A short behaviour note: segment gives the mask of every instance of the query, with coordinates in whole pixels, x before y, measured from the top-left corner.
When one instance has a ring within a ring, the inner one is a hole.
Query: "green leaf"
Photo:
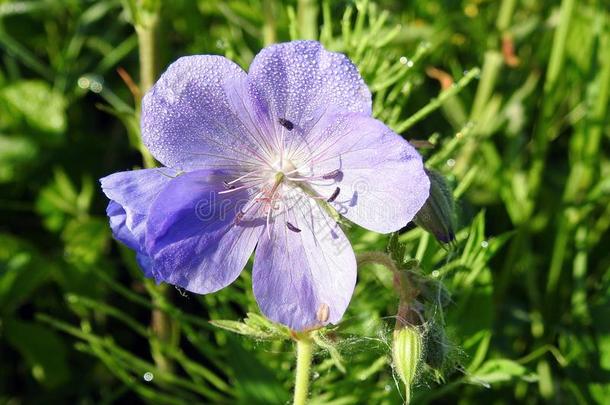
[[[228,341],[228,348],[232,354],[226,359],[230,369],[234,371],[234,381],[235,391],[238,398],[237,403],[250,405],[263,404],[279,404],[286,403],[290,396],[283,385],[279,382],[269,367],[263,363],[255,356],[254,351],[246,351],[241,345],[239,341],[231,337]]]
[[[74,219],[69,221],[62,234],[62,238],[65,243],[65,255],[69,261],[78,263],[91,264],[95,262],[103,252],[109,238],[109,232],[107,223],[104,218],[95,217],[93,218],[89,217],[85,219]]]
[[[53,181],[48,184],[40,191],[36,205],[36,209],[43,217],[45,226],[49,229],[56,232],[61,230],[71,218],[77,218],[81,219],[87,217],[94,191],[93,181],[89,176],[84,175],[82,181],[82,188],[80,192],[67,175],[63,168],[55,168]]]
[[[32,140],[24,137],[0,135],[0,183],[10,181],[20,177],[22,169],[36,158],[38,154],[38,147]]]
[[[37,80],[21,81],[8,85],[0,91],[0,104],[4,104],[12,114],[12,119],[18,119],[25,122],[32,129],[49,134],[49,138],[42,140],[53,142],[59,140],[66,128],[66,101],[63,95],[52,90],[50,86],[45,82]],[[4,124],[0,121],[0,125]]]
[[[62,339],[53,331],[39,324],[32,322],[28,322],[10,318],[4,321],[3,326],[4,333],[8,342],[19,351],[28,364],[34,378],[43,384],[49,387],[55,387],[69,380],[70,375],[68,366],[67,353],[66,347]]]
[[[531,372],[524,366],[510,359],[493,359],[486,362],[474,373],[468,377],[469,381],[476,384],[482,384],[484,385],[509,381],[515,378],[518,378],[527,382],[532,382],[536,381],[537,377],[536,373]]]
[[[276,324],[257,314],[252,313],[248,313],[246,319],[242,322],[230,320],[213,320],[209,322],[215,326],[232,332],[257,339],[270,340],[285,340],[291,338],[290,330],[282,325]]]
[[[6,314],[12,312],[28,299],[32,292],[48,278],[52,265],[48,261],[43,258],[31,247],[24,242],[10,235],[0,234],[0,313]]]

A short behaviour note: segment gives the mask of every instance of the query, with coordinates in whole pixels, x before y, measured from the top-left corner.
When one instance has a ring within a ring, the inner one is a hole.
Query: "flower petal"
[[[228,178],[219,171],[201,170],[184,174],[171,181],[158,196],[151,208],[147,223],[146,238],[147,250],[153,258],[155,275],[161,280],[184,288],[189,291],[202,294],[216,291],[226,286],[235,280],[245,266],[255,247],[258,238],[263,228],[263,220],[250,217],[251,212],[236,222],[236,216],[250,199],[246,190],[225,194],[218,193],[226,190],[222,182]]]
[[[111,227],[116,238],[134,250],[143,251],[142,249],[134,247],[136,243],[143,248],[146,216],[152,203],[163,187],[180,172],[167,168],[159,168],[130,171],[118,172],[100,179],[103,191],[111,201],[107,209],[107,213],[110,219]],[[131,233],[132,239],[127,236],[126,231]],[[121,212],[118,207],[123,209],[124,217]]]
[[[326,111],[330,109],[347,112],[359,112],[370,115],[372,102],[370,93],[357,69],[345,55],[326,51],[318,41],[294,41],[265,47],[253,60],[248,75],[248,82],[252,97],[265,107],[276,131],[284,131],[280,120],[287,120],[295,127],[291,130],[291,136],[301,136],[306,137],[309,131]]]
[[[123,207],[115,201],[111,200],[108,205],[106,211],[107,215],[109,218],[110,226],[114,237],[132,250],[141,251],[141,246],[137,239],[131,230],[127,229],[126,222],[127,215]]]
[[[352,296],[356,280],[356,260],[352,249],[345,235],[335,222],[310,198],[302,194],[293,199],[292,205],[288,210],[274,218],[268,235],[265,231],[256,250],[253,273],[253,290],[261,311],[270,319],[288,326],[294,330],[303,330],[339,322],[345,311]]]
[[[316,134],[311,154],[308,158],[313,161],[314,175],[328,178],[312,182],[312,187],[323,196],[333,196],[339,187],[339,193],[332,203],[339,213],[354,222],[368,229],[382,233],[397,231],[411,221],[428,197],[430,184],[424,169],[421,157],[410,144],[379,121],[361,114],[342,114],[328,120],[331,124]],[[330,180],[326,173],[341,173]]]
[[[243,99],[249,99],[243,93],[246,74],[239,66],[224,57],[209,55],[197,55],[180,58],[168,67],[154,86],[143,98],[141,124],[143,141],[154,157],[166,166],[190,170],[214,167],[229,167],[251,164],[260,153],[260,148],[256,147],[261,138],[257,126],[249,116],[250,102],[245,107]]]

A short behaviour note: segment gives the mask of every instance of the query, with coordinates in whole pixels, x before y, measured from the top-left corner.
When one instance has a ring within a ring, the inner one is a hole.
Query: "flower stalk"
[[[154,84],[158,75],[158,32],[161,1],[141,2],[134,10],[134,25],[138,40],[140,71],[140,93],[143,97]],[[156,287],[158,294],[153,294],[152,299],[155,306],[151,314],[151,330],[158,339],[158,343],[151,344],[152,356],[158,368],[165,372],[172,372],[174,363],[166,356],[162,352],[160,345],[165,344],[171,344],[176,328],[168,314],[158,308],[159,304],[169,297],[169,288],[165,285]],[[154,168],[156,164],[154,159],[141,140],[139,148],[145,168]],[[138,110],[142,109],[140,104]]]
[[[297,16],[300,33],[302,39],[318,39],[318,25],[317,21],[318,17],[318,8],[317,1],[313,0],[298,0],[297,7]]]
[[[309,384],[311,365],[313,350],[313,342],[311,338],[308,334],[301,334],[296,341],[297,351],[297,359],[295,381],[294,398],[293,405],[302,405],[306,404],[309,388]]]
[[[271,45],[277,41],[277,36],[276,32],[277,28],[275,6],[273,0],[263,0],[262,7],[263,11],[263,15],[264,21],[262,29],[263,35],[263,42],[265,46]]]
[[[152,4],[146,5],[142,5],[134,10],[134,25],[138,40],[139,57],[140,67],[140,94],[143,96],[154,84],[158,75],[158,45],[157,41],[160,11],[160,2],[152,2]],[[146,147],[140,142],[139,150],[143,159],[144,168],[152,168],[156,166],[155,161]]]

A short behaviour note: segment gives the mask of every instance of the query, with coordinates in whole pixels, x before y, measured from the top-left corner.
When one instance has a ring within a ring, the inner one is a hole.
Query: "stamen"
[[[316,318],[319,322],[324,323],[328,321],[330,313],[330,309],[328,305],[324,303],[322,303],[317,310],[316,314]]]
[[[301,231],[302,230],[296,227],[296,226],[291,223],[287,221],[286,224],[287,228],[292,231],[296,233],[300,233]]]
[[[259,186],[265,182],[265,181],[266,180],[262,179],[256,181],[252,183],[242,185],[238,187],[233,186],[229,184],[230,188],[226,189],[228,190],[219,191],[218,194],[221,195],[232,193],[243,190],[254,188]]]
[[[279,118],[278,121],[280,124],[288,130],[290,131],[293,130],[294,126],[294,124],[290,121],[284,118]]]
[[[257,205],[257,204],[261,202],[260,200],[260,196],[264,195],[264,191],[261,191],[255,195],[245,207],[242,207],[236,217],[236,218],[239,217],[240,221],[244,216],[244,215],[250,211],[250,209]]]
[[[242,220],[246,213],[240,210],[237,214],[234,220],[234,224],[236,224],[236,225]]]
[[[323,179],[334,179],[338,177],[342,174],[341,170],[337,169],[336,169],[322,176]]]
[[[243,175],[229,182],[226,183],[229,185],[231,185],[242,180],[243,179],[247,177],[255,174],[259,174],[266,171],[266,169],[259,169],[246,173]]]
[[[340,188],[338,186],[333,193],[327,200],[328,203],[335,201],[340,192]]]

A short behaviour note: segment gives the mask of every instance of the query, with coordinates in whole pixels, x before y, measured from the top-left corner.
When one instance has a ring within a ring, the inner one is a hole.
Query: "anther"
[[[296,233],[300,233],[301,231],[302,230],[298,228],[294,225],[289,222],[286,222],[286,225],[288,229]]]
[[[245,214],[244,212],[240,210],[236,215],[235,219],[234,220],[234,224],[238,224],[243,218]]]
[[[328,321],[330,313],[330,309],[328,305],[324,303],[322,303],[317,310],[316,314],[316,318],[319,322],[324,323]]]
[[[290,131],[293,130],[294,126],[294,124],[290,121],[284,118],[279,118],[278,121],[280,124],[288,130]]]
[[[340,176],[341,174],[341,170],[337,169],[323,175],[322,178],[327,180],[330,179],[334,179]]]
[[[333,193],[327,200],[328,203],[335,201],[340,192],[340,188],[338,186]]]

